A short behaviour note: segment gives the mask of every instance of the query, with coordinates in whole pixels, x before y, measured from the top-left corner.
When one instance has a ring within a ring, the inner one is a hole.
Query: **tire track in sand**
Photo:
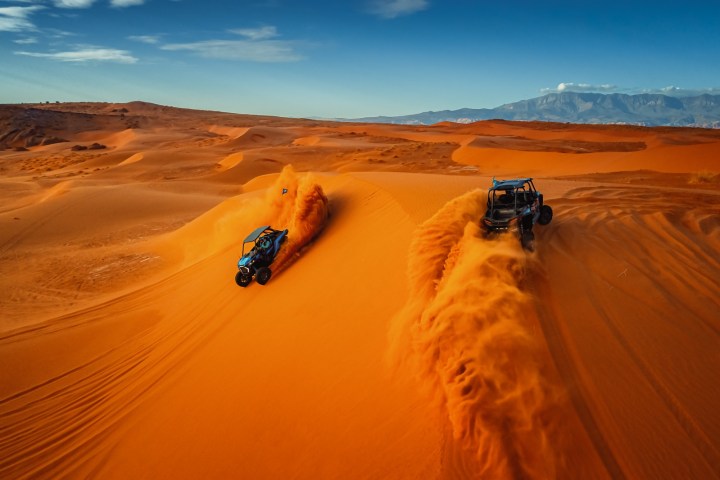
[[[573,220],[564,224],[565,230],[557,229],[551,236],[562,256],[580,263],[587,262],[588,257],[604,258],[599,254],[608,249],[603,239],[607,236],[617,239],[627,251],[642,251],[644,255],[621,260],[637,275],[651,280],[650,287],[657,295],[654,302],[631,289],[623,292],[635,307],[660,320],[671,313],[666,312],[667,304],[657,301],[657,297],[665,299],[705,328],[707,335],[717,335],[717,326],[704,317],[697,305],[687,304],[682,292],[677,292],[677,284],[691,282],[686,288],[701,292],[712,302],[716,291],[712,289],[713,279],[706,274],[717,266],[717,258],[703,236],[708,233],[689,220],[694,215],[699,219],[716,212],[719,206],[716,195],[707,195],[703,192],[680,192],[672,206],[659,210],[656,205],[656,196],[650,188],[628,187],[584,187],[567,192],[567,197],[555,202],[561,212]],[[636,368],[657,399],[662,403],[712,472],[720,472],[720,452],[708,433],[673,391],[670,384],[654,369],[648,352],[637,348],[630,331],[623,332],[623,312],[604,302],[592,290],[599,284],[611,290],[623,290],[614,277],[595,272],[585,289],[590,308],[632,365]],[[536,272],[537,297],[543,299],[542,307],[538,309],[540,321],[557,369],[568,387],[572,402],[594,446],[609,473],[615,478],[626,477],[593,415],[583,385],[586,381],[576,367],[581,360],[574,357],[567,344],[559,323],[564,317],[557,309],[550,282],[542,273]],[[581,247],[573,247],[566,237],[573,236],[578,232],[583,232]],[[645,258],[652,258],[662,266],[660,274],[655,264],[646,262]]]
[[[556,319],[560,318],[554,309],[552,290],[547,279],[541,272],[535,271],[531,280],[535,286],[537,297],[543,299],[543,308],[538,309],[538,318],[550,353],[556,368],[566,388],[572,404],[607,472],[613,479],[624,480],[626,477],[596,421],[581,389],[582,382],[579,374],[574,366],[576,362],[566,345]]]

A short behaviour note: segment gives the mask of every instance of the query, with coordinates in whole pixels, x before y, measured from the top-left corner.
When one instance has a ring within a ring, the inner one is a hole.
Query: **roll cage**
[[[534,185],[532,178],[518,178],[520,179],[502,180],[500,181],[493,179],[493,186],[489,189],[487,203],[488,211],[493,219],[498,220],[508,220],[518,216],[525,215],[533,206],[537,200],[539,195]]]
[[[265,249],[272,245],[272,240],[265,237],[281,233],[283,233],[280,230],[276,230],[266,225],[267,226],[262,226],[256,229],[247,236],[243,242],[242,255],[245,255],[246,245],[252,243],[254,245],[249,249],[251,250],[258,247]]]

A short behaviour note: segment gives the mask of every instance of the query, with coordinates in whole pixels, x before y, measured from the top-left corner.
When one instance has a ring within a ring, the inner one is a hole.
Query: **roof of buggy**
[[[490,190],[513,190],[517,188],[523,188],[524,184],[532,180],[532,178],[516,178],[518,179],[498,180],[493,180],[493,185]]]
[[[260,237],[265,230],[270,228],[270,226],[266,225],[267,226],[263,226],[259,227],[252,232],[245,238],[244,243],[252,242],[254,241],[259,237]]]

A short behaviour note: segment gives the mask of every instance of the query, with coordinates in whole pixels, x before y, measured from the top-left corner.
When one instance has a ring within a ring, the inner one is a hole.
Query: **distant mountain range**
[[[457,110],[431,111],[410,115],[391,117],[385,116],[350,119],[341,119],[342,121],[426,125],[447,121],[459,123],[470,123],[475,121],[493,119],[601,124],[624,124],[648,126],[683,126],[713,128],[720,128],[720,95],[703,95],[679,98],[660,94],[639,94],[635,95],[564,92],[550,94],[540,97],[507,104],[491,109],[477,109],[465,108]]]

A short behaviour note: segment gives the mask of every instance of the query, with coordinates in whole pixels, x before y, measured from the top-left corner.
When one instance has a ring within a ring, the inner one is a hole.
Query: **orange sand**
[[[346,124],[192,111],[135,102],[128,104],[73,104],[37,106],[56,110],[54,135],[70,142],[0,151],[0,478],[252,478],[256,479],[413,478],[718,478],[720,470],[720,196],[720,132],[708,130],[499,122],[423,127]],[[532,175],[556,214],[551,225],[537,228],[537,252],[525,253],[514,238],[485,241],[477,228],[490,176]],[[290,240],[269,284],[242,289],[233,282],[242,238],[263,222],[290,229]],[[70,146],[96,142],[106,149],[71,151]]]

